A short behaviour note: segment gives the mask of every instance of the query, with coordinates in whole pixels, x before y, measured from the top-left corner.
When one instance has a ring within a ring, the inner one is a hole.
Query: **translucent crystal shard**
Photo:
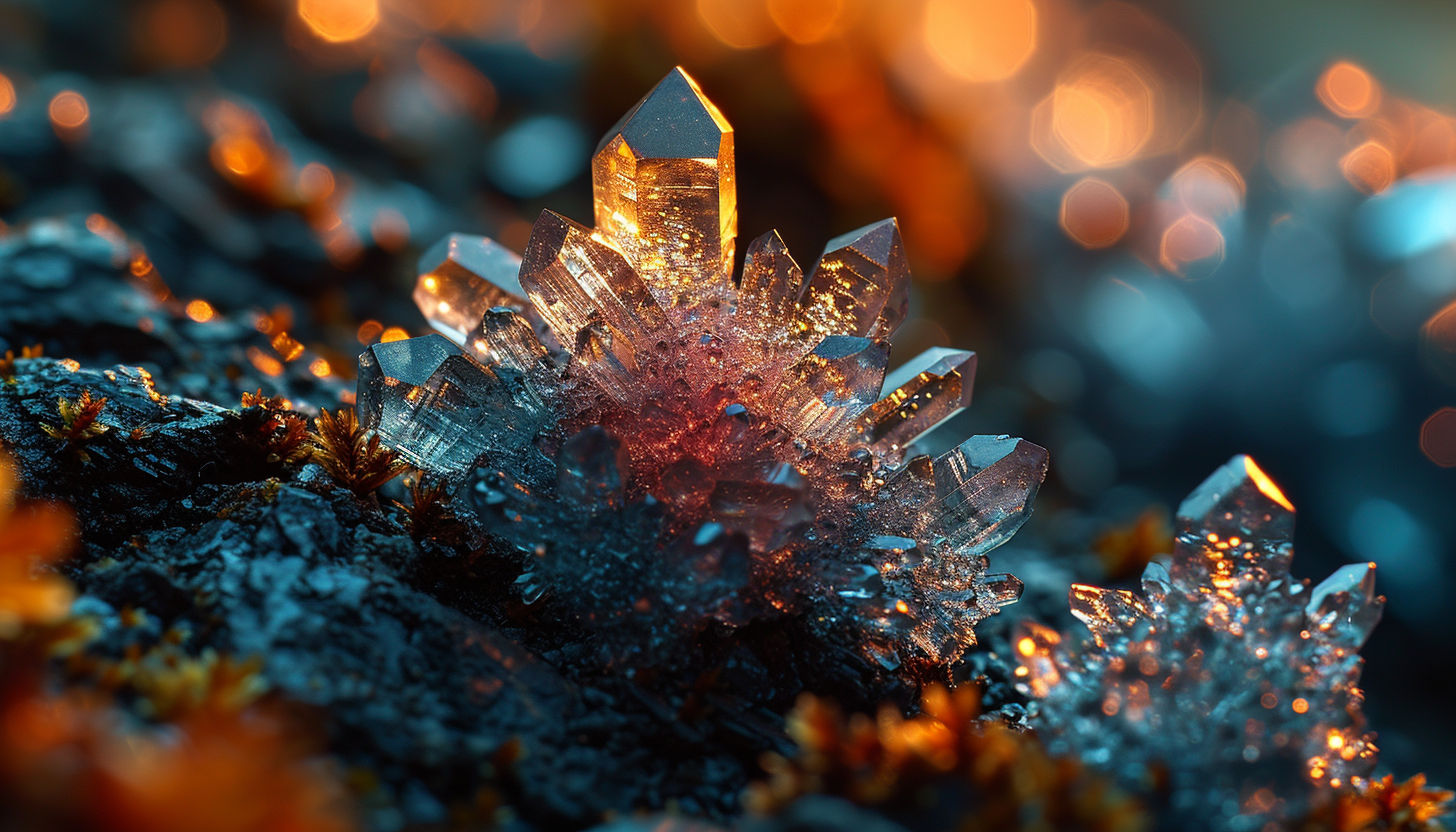
[[[487,310],[496,307],[505,307],[519,312],[528,306],[518,278],[521,258],[490,238],[463,234],[450,234],[428,249],[419,261],[419,273],[413,297],[420,310],[435,329],[453,340],[463,343]]]
[[[975,354],[971,352],[932,347],[897,370],[886,379],[884,389],[890,391],[863,414],[857,424],[858,439],[878,454],[898,456],[906,445],[970,405],[976,362]]]
[[[785,371],[777,397],[781,423],[794,434],[821,441],[831,437],[846,438],[842,434],[859,414],[877,395],[882,384],[889,355],[888,342],[859,337],[837,335],[824,338],[817,347]]]
[[[934,460],[933,471],[936,496],[927,510],[930,534],[945,539],[947,545],[957,550],[983,552],[998,546],[1013,535],[1030,516],[1033,501],[1047,470],[1048,458],[1045,449],[1021,439],[1004,436],[975,436]]]
[[[737,220],[733,132],[727,121],[683,70],[677,67],[606,134],[593,158],[592,173],[597,232],[623,253],[678,321],[702,315],[719,305],[730,289]]]
[[[532,230],[519,278],[533,305],[563,345],[576,345],[580,331],[600,321],[629,339],[651,344],[653,334],[666,327],[666,319],[653,296],[619,251],[594,239],[590,230],[550,210],[543,211]]]
[[[516,370],[484,368],[442,336],[434,335],[373,345],[360,356],[358,408],[361,425],[372,431],[414,465],[444,475],[462,474],[481,456],[492,452],[507,456],[525,454],[544,417],[543,406]]]
[[[596,381],[599,387],[619,403],[630,404],[640,400],[642,388],[638,378],[638,366],[631,341],[605,323],[594,323],[579,332],[573,357],[575,364]]]
[[[508,308],[497,307],[486,311],[482,316],[472,335],[465,343],[474,358],[486,365],[497,364],[517,370],[523,373],[529,373],[549,361],[547,350],[538,339],[530,323],[518,313]]]
[[[1073,583],[1069,593],[1069,601],[1072,614],[1086,624],[1101,645],[1106,646],[1108,641],[1131,631],[1139,622],[1150,620],[1153,616],[1152,610],[1133,592],[1122,590],[1111,590]]]
[[[802,290],[803,272],[788,251],[777,231],[771,231],[751,241],[745,253],[745,261],[738,293],[735,314],[741,318],[751,320],[759,330],[788,330],[786,323],[793,314]]]
[[[1177,546],[1179,554],[1169,566],[1172,583],[1187,592],[1212,586],[1238,593],[1233,584],[1264,583],[1273,577],[1287,576],[1292,555],[1294,508],[1270,478],[1247,456],[1239,455],[1219,469],[1180,505],[1177,515]]]
[[[1386,599],[1375,595],[1375,563],[1346,565],[1335,572],[1314,588],[1306,608],[1310,631],[1319,634],[1331,642],[1350,650],[1359,650],[1380,620]]]
[[[909,301],[910,274],[897,222],[893,219],[887,219],[832,239],[812,272],[801,300],[800,323],[811,331],[823,335],[843,334],[881,338],[888,337],[906,317]]]

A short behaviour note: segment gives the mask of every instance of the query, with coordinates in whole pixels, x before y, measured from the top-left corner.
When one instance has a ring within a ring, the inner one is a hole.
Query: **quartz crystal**
[[[1298,816],[1318,789],[1363,786],[1376,763],[1376,749],[1361,712],[1359,650],[1379,619],[1384,600],[1374,593],[1374,563],[1345,566],[1314,588],[1290,575],[1294,508],[1267,475],[1248,457],[1239,455],[1203,483],[1179,508],[1175,549],[1168,564],[1152,561],[1142,579],[1141,592],[1072,585],[1070,610],[1091,632],[1080,640],[1028,621],[1017,625],[1018,688],[1038,700],[1036,726],[1055,750],[1078,754],[1091,764],[1120,766],[1115,772],[1132,782],[1166,771],[1171,778],[1173,808],[1183,828],[1262,829],[1268,822]],[[1257,796],[1260,789],[1280,796],[1278,801]]]
[[[975,354],[939,348],[912,359],[886,381],[892,333],[908,312],[910,273],[898,225],[887,219],[832,240],[807,277],[774,231],[751,241],[739,281],[731,276],[737,221],[732,128],[689,76],[675,69],[606,135],[592,162],[595,228],[543,211],[519,260],[492,240],[453,234],[424,258],[415,300],[440,335],[374,346],[361,357],[359,402],[362,422],[422,469],[461,482],[492,529],[519,549],[523,572],[516,584],[527,604],[551,596],[592,628],[627,628],[634,655],[712,620],[731,627],[758,618],[797,614],[858,639],[867,654],[891,669],[910,654],[948,662],[975,641],[974,624],[1020,597],[1020,581],[988,570],[986,554],[1024,523],[1048,464],[1044,450],[1010,437],[975,437],[935,459],[916,452],[916,440],[970,404]]]

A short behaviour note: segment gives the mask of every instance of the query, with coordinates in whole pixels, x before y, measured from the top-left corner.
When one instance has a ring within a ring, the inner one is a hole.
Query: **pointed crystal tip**
[[[693,158],[717,158],[723,135],[732,133],[732,128],[717,107],[705,96],[696,82],[680,67],[676,67],[610,129],[599,143],[595,153],[602,153],[619,135],[631,153],[638,158],[688,159]]]

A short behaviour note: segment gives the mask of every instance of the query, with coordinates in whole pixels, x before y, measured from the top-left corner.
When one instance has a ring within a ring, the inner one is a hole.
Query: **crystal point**
[[[1238,455],[1210,476],[1180,505],[1177,514],[1176,555],[1169,568],[1173,584],[1185,591],[1195,591],[1215,580],[1251,580],[1258,582],[1289,574],[1294,523],[1294,508],[1268,476],[1248,456]]]
[[[944,537],[954,549],[983,552],[998,546],[1013,535],[1030,516],[1034,499],[1047,470],[1048,456],[1044,449],[1024,440],[1005,436],[975,436],[934,460],[933,471],[936,494],[929,511],[931,534]]]
[[[1337,570],[1315,587],[1306,606],[1310,629],[1347,648],[1357,650],[1362,646],[1381,618],[1385,599],[1375,595],[1375,564],[1349,564]]]
[[[681,68],[676,68],[606,133],[591,164],[597,231],[624,253],[677,321],[704,314],[721,303],[731,289],[730,277],[737,226],[733,128]]]
[[[857,426],[859,440],[880,454],[898,455],[910,443],[970,405],[976,362],[975,354],[971,352],[932,347],[890,375],[884,383],[885,395],[862,415]]]
[[[472,335],[465,343],[473,357],[485,365],[498,364],[528,373],[549,361],[547,348],[538,340],[531,324],[521,315],[509,308],[497,307],[486,311],[482,316]]]
[[[845,234],[830,241],[812,272],[800,301],[802,322],[809,329],[822,335],[843,334],[881,338],[888,337],[907,316],[909,300],[910,274],[897,222],[893,219],[888,219]]]
[[[416,305],[435,329],[455,341],[464,342],[486,311],[495,307],[505,307],[519,312],[526,308],[525,293],[518,280],[521,258],[490,238],[463,234],[450,234],[428,249],[419,261],[419,274],[413,296]]]
[[[360,356],[358,412],[362,426],[373,431],[415,466],[443,475],[457,475],[469,469],[480,456],[490,453],[525,455],[544,418],[544,407],[519,372],[505,368],[493,369],[482,366],[444,337],[435,334],[373,345]]]
[[[600,320],[632,340],[649,341],[653,334],[667,326],[661,309],[638,275],[619,251],[595,239],[590,230],[550,210],[541,214],[533,228],[520,274],[521,282],[535,308],[562,344],[575,344],[581,331]]]
[[[826,440],[845,430],[875,397],[882,385],[889,354],[888,342],[853,336],[834,335],[827,337],[807,355],[786,370],[777,396],[783,423],[792,433],[820,440]]]

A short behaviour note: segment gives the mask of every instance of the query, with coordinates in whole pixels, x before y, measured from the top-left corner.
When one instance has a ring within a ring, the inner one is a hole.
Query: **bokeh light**
[[[380,21],[379,0],[298,0],[298,15],[315,35],[324,40],[333,43],[342,43],[358,40],[373,31]]]
[[[1370,74],[1360,67],[1348,61],[1340,61],[1331,65],[1320,78],[1316,87],[1317,96],[1332,113],[1344,118],[1361,118],[1374,114],[1379,107],[1381,99],[1381,87]]]
[[[155,0],[139,9],[134,28],[134,43],[139,56],[148,63],[160,67],[198,67],[207,65],[220,54],[227,42],[227,21],[225,13],[215,0]]]
[[[13,84],[7,76],[0,72],[0,118],[7,116],[14,110],[17,100],[16,92]]]
[[[772,19],[787,38],[796,43],[805,44],[818,42],[838,32],[844,22],[845,0],[767,0],[768,11]]]
[[[1103,54],[1088,54],[1064,75],[1048,99],[1051,135],[1062,149],[1082,165],[1089,167],[1111,167],[1132,160],[1153,136],[1155,114],[1152,87],[1142,67],[1132,59]]]
[[[51,122],[58,135],[65,139],[71,139],[83,134],[90,117],[90,108],[84,96],[74,90],[65,90],[55,95],[50,102],[48,110]]]
[[[1089,249],[1105,248],[1114,244],[1127,232],[1129,224],[1129,206],[1125,197],[1112,184],[1094,177],[1085,177],[1072,186],[1063,195],[1060,212],[1060,225],[1064,232],[1079,245]]]
[[[997,81],[1013,76],[1034,53],[1037,41],[1037,8],[1031,0],[929,0],[923,21],[925,42],[932,57],[941,68],[960,79],[973,82]]]
[[[1225,252],[1225,238],[1217,226],[1204,217],[1188,212],[1175,220],[1163,231],[1159,248],[1159,263],[1168,271],[1179,276],[1189,278],[1200,278],[1208,276],[1222,263]]]
[[[1456,467],[1456,407],[1443,407],[1430,416],[1422,425],[1420,433],[1420,446],[1423,453],[1434,463],[1444,468]]]
[[[780,32],[762,0],[696,0],[696,11],[701,21],[716,38],[724,44],[737,49],[755,49],[769,44],[780,38]]]
[[[1340,170],[1350,184],[1362,193],[1373,194],[1383,191],[1396,180],[1396,164],[1394,156],[1388,148],[1376,141],[1368,141],[1353,149],[1340,159]]]

